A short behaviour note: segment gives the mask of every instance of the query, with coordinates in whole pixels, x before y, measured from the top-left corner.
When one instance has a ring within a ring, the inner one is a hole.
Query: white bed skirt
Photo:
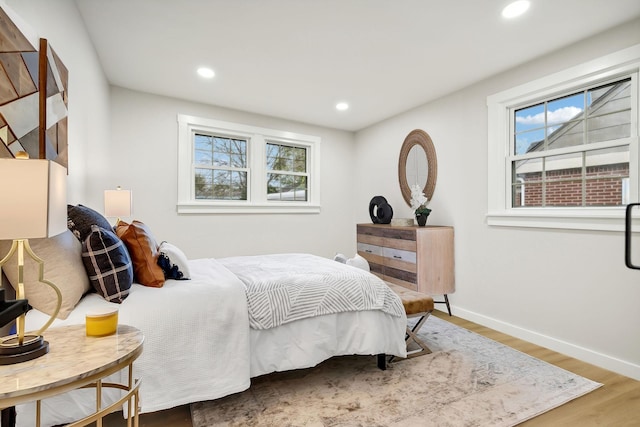
[[[395,317],[379,311],[364,311],[360,312],[347,312],[307,319],[303,319],[271,329],[262,330],[250,329],[250,346],[251,350],[250,367],[251,377],[278,371],[284,371],[312,367],[333,356],[357,354],[362,355],[374,355],[382,353],[406,358],[406,347],[404,336],[407,323],[406,317]]]

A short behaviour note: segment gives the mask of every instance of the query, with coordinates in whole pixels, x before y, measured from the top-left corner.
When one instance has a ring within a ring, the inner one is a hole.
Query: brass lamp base
[[[0,346],[0,365],[6,365],[24,362],[35,359],[48,353],[49,347],[49,343],[45,341],[43,336],[39,335],[25,335],[24,338],[23,344],[19,344],[19,340],[18,336],[12,336],[1,339]]]

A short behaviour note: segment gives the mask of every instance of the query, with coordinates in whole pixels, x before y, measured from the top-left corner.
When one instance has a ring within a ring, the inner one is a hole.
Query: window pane
[[[531,130],[537,128],[541,128],[545,126],[544,117],[544,104],[540,104],[517,110],[515,113],[515,132],[518,133]]]
[[[243,140],[231,139],[229,149],[230,147],[229,153],[231,161],[231,166],[239,168],[247,168],[247,141]]]
[[[217,167],[224,166],[229,166],[231,165],[230,156],[227,152],[214,152],[213,155],[213,165]]]
[[[199,134],[195,134],[194,139],[194,162],[197,164],[201,164],[212,165],[212,155],[213,137],[207,135]]]
[[[196,189],[196,198],[202,198],[217,200],[247,200],[247,172],[241,171],[217,170],[207,170],[210,180],[207,184],[207,191],[200,192],[202,196],[198,197],[197,186]],[[197,169],[197,177],[199,173]]]
[[[515,111],[514,117],[515,139],[514,154],[518,155],[523,154],[535,149],[533,147],[537,146],[541,147],[544,140],[544,104],[540,104]]]
[[[588,142],[598,142],[619,139],[629,137],[631,132],[631,111],[629,110],[611,113],[610,114],[589,118],[587,123],[588,129]]]
[[[520,161],[513,162],[513,174],[514,180],[512,183],[512,207],[537,207],[542,206],[542,159],[529,159]]]
[[[556,156],[545,157],[544,190],[543,206],[582,206],[583,202],[582,176],[583,166],[583,152]]]
[[[212,165],[212,162],[211,151],[209,151],[195,150],[194,156],[195,158],[194,159],[196,164],[207,165]]]
[[[212,170],[208,169],[195,169],[195,199],[213,199],[212,184]]]
[[[543,149],[544,139],[544,129],[543,128],[525,132],[516,135],[515,152],[516,155],[524,154],[529,152],[536,151],[540,151]]]
[[[279,146],[272,144],[267,144],[267,153],[266,164],[267,170],[277,170],[278,165],[277,164],[279,158]]]
[[[617,111],[625,110],[630,108],[631,79],[627,79],[588,90],[587,93],[587,103],[589,107],[589,116],[606,114]]]
[[[214,199],[219,200],[224,200],[229,198],[230,190],[230,182],[231,172],[224,170],[214,170],[213,175],[213,189]]]
[[[631,81],[629,79],[592,89],[588,91],[588,97],[590,103],[588,125],[588,142],[597,142],[617,139],[629,137],[631,133],[631,100],[630,95]]]
[[[231,154],[230,157],[230,163],[232,167],[237,168],[245,168],[246,166],[246,155],[242,154]]]
[[[306,201],[308,200],[307,189],[307,177],[303,176],[298,176],[296,179],[296,183],[295,200],[300,201]]]
[[[267,145],[267,152],[266,165],[268,170],[299,172],[303,173],[306,172],[306,150],[305,148],[269,143]]]
[[[268,173],[267,176],[267,195],[268,200],[295,201],[307,201],[308,194],[307,181],[307,176],[302,176],[288,175],[284,174]]]
[[[306,168],[306,149],[302,148],[294,148],[293,169],[294,172],[299,172],[303,173],[307,171]]]
[[[584,107],[584,93],[581,92],[550,101],[547,105],[547,150],[579,145],[584,144],[584,119],[583,115]]]
[[[581,116],[584,109],[584,94],[581,92],[550,101],[547,105],[547,126],[552,126],[561,125],[572,120],[576,120]]]
[[[212,137],[208,135],[196,134],[195,135],[194,140],[195,148],[196,150],[200,150],[211,151],[212,149]]]
[[[547,149],[554,149],[584,144],[584,123],[583,119],[578,121],[572,121],[560,126],[552,126],[547,128],[548,134],[547,136],[548,140]]]
[[[247,173],[240,171],[231,171],[231,177],[229,198],[233,200],[247,200]]]
[[[574,179],[570,180],[555,180],[547,182],[544,187],[545,191],[544,198],[544,206],[568,207],[575,206],[582,206],[582,180],[578,179]]]
[[[214,151],[221,153],[228,153],[230,148],[229,145],[229,139],[226,138],[216,137],[214,139]]]
[[[628,199],[628,185],[625,184],[629,177],[629,150],[628,146],[624,146],[603,150],[595,150],[586,153],[586,173],[587,177],[586,184],[586,206],[616,206],[623,205]]]
[[[243,140],[200,134],[195,134],[194,141],[194,163],[199,164],[213,165],[220,167],[225,167],[246,168],[246,153],[247,141]]]

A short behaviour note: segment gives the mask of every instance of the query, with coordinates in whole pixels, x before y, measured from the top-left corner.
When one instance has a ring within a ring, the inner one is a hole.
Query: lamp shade
[[[0,210],[0,240],[52,237],[67,230],[67,220],[66,169],[60,164],[45,159],[0,159],[0,202],[3,206]]]
[[[116,190],[105,190],[104,196],[105,217],[127,217],[131,215],[131,190],[123,190],[119,188]]]

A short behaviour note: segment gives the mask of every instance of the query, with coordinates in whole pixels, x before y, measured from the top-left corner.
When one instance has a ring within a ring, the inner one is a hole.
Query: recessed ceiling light
[[[349,105],[345,102],[340,102],[338,103],[337,103],[335,108],[340,111],[344,111],[348,109],[349,107]]]
[[[204,67],[202,67],[197,69],[197,71],[199,75],[205,78],[212,78],[215,76],[215,72],[212,69]]]
[[[524,0],[520,0],[513,2],[506,6],[502,11],[502,17],[509,19],[514,18],[523,14],[528,10],[530,5],[530,1]]]

